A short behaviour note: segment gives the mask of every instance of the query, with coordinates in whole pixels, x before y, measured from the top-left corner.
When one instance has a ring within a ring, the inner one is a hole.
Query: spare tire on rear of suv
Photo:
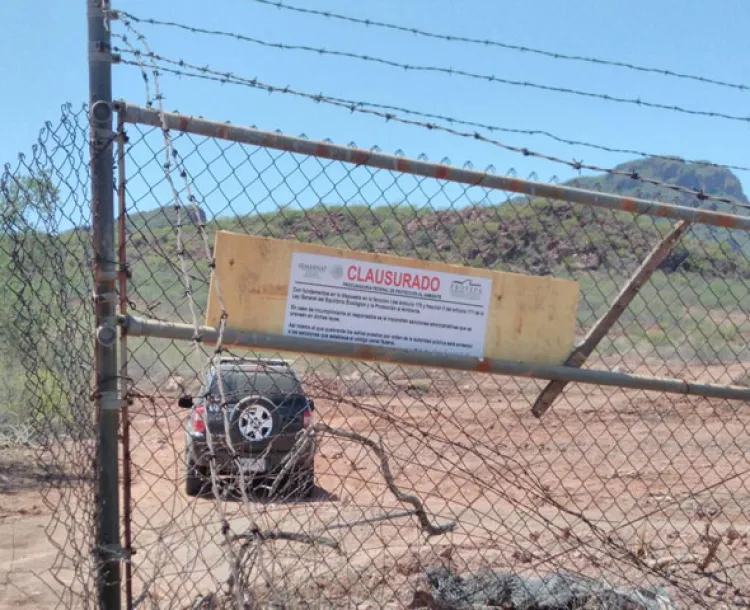
[[[283,424],[277,406],[268,398],[261,396],[252,396],[241,399],[235,408],[231,424],[243,441],[251,443],[254,449],[264,449],[282,429]]]

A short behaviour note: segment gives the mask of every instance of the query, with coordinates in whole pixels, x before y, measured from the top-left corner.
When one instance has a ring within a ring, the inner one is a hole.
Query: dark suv
[[[298,442],[301,433],[311,425],[314,402],[305,394],[300,381],[288,363],[284,360],[224,358],[210,370],[198,397],[182,396],[178,403],[180,407],[193,409],[186,428],[186,494],[196,496],[210,490],[210,453],[207,432],[214,447],[217,475],[224,480],[239,484],[241,472],[247,484],[261,480],[270,482],[270,487],[305,497],[310,495],[314,487],[314,467],[315,439],[310,433],[305,442]],[[219,371],[224,393],[226,419],[222,410]],[[283,473],[284,481],[273,483]],[[236,459],[232,459],[232,448],[235,453]]]

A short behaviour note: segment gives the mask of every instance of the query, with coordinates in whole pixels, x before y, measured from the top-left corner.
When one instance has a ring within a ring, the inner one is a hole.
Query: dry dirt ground
[[[231,589],[232,561],[257,599],[272,600],[290,607],[409,607],[417,590],[425,590],[424,569],[443,565],[458,573],[474,572],[483,567],[534,577],[563,569],[629,587],[663,587],[680,607],[750,607],[750,412],[740,403],[573,385],[541,421],[531,416],[530,405],[540,386],[537,382],[484,377],[432,375],[411,371],[406,375],[355,374],[336,381],[309,377],[308,386],[317,403],[317,420],[382,442],[395,482],[403,492],[419,497],[435,525],[456,524],[450,533],[427,537],[408,504],[397,499],[385,483],[377,456],[363,444],[328,435],[320,436],[316,468],[318,488],[310,501],[270,501],[261,495],[237,499],[187,498],[183,483],[184,414],[169,399],[139,399],[132,408],[132,594],[147,608],[191,608],[196,599]],[[70,558],[87,552],[86,532],[90,484],[38,468],[29,449],[0,449],[0,608],[82,607],[62,593],[75,576]],[[259,540],[255,531],[314,536],[318,542]],[[722,383],[743,372],[720,368],[699,373]],[[87,563],[79,562],[80,575],[88,571]]]

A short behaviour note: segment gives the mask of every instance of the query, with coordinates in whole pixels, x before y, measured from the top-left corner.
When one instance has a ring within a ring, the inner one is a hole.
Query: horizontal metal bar
[[[167,128],[188,133],[311,156],[471,185],[557,200],[646,215],[682,220],[700,224],[750,231],[750,217],[741,216],[635,198],[559,185],[555,185],[519,179],[406,158],[300,138],[173,113],[163,113]],[[118,102],[116,108],[126,122],[153,126],[162,128],[162,122],[158,111]]]
[[[407,365],[563,381],[594,385],[600,385],[663,392],[668,393],[750,401],[750,388],[688,382],[684,380],[651,377],[557,365],[532,364],[491,359],[480,360],[470,357],[440,354],[310,339],[281,335],[273,335],[241,331],[228,328],[224,330],[223,345],[249,349],[299,353],[328,357],[370,361],[382,361]],[[130,316],[121,316],[120,321],[130,337],[148,337],[190,341],[195,339],[195,328],[187,324],[137,318]],[[218,330],[205,326],[200,328],[201,341],[214,345],[218,339]]]

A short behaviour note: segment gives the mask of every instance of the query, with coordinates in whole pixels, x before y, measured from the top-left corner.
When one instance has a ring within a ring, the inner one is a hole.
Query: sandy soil
[[[353,374],[337,381],[309,378],[310,393],[316,397],[318,421],[383,441],[395,481],[404,492],[420,497],[433,524],[456,524],[451,533],[429,537],[385,484],[376,456],[361,444],[327,435],[320,437],[316,467],[318,488],[310,501],[272,502],[254,495],[249,501],[187,498],[183,485],[184,414],[169,399],[140,400],[131,408],[133,597],[148,600],[148,608],[188,608],[198,597],[227,589],[231,560],[239,561],[255,595],[294,605],[301,597],[318,600],[311,608],[361,603],[389,607],[408,607],[416,589],[425,588],[423,570],[443,564],[460,573],[487,567],[534,576],[566,569],[626,586],[663,587],[685,607],[746,607],[750,605],[750,413],[742,405],[694,398],[571,386],[541,422],[529,413],[538,382],[440,374],[429,379],[413,370],[401,375]],[[0,608],[82,607],[80,601],[59,596],[79,568],[78,581],[89,567],[73,563],[72,543],[85,550],[87,482],[52,477],[30,459],[30,450],[0,448]],[[306,533],[334,542],[340,548],[287,541],[225,543],[227,537],[242,536],[256,528],[265,532]],[[700,372],[722,383],[740,372],[722,368]]]

